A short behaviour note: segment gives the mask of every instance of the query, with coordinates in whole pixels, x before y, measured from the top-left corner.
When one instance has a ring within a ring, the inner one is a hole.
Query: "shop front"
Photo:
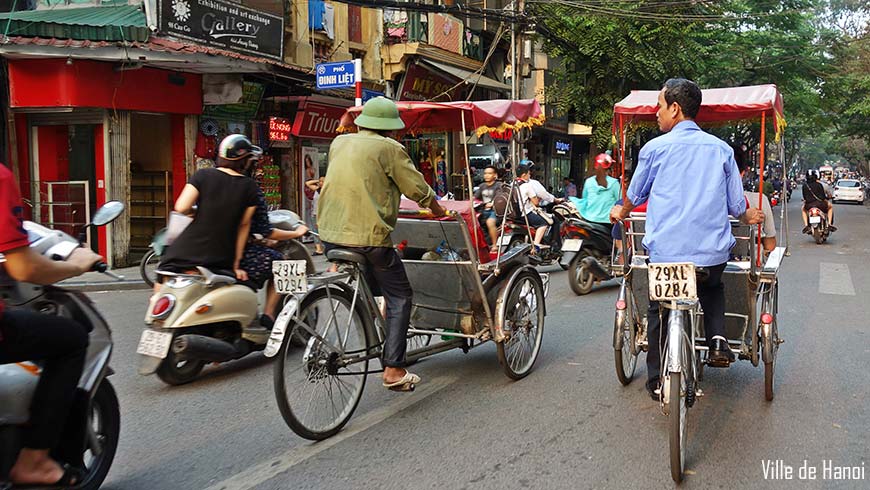
[[[89,243],[113,265],[123,265],[136,248],[146,248],[155,232],[164,226],[168,212],[187,178],[187,156],[186,119],[200,113],[202,108],[200,76],[149,68],[137,69],[135,77],[116,69],[116,64],[84,60],[71,63],[63,59],[23,59],[8,61],[10,106],[14,121],[10,133],[16,150],[11,167],[17,175],[22,195],[28,204],[28,217],[74,235],[79,233],[98,207],[112,198],[125,202],[128,211],[108,228],[101,228],[96,237],[89,237]]]
[[[569,134],[567,122],[557,120],[553,121],[547,120],[544,126],[535,131],[532,139],[527,146],[527,157],[536,163],[534,175],[550,192],[557,196],[564,196],[564,178],[570,178],[580,188],[585,175],[585,168],[589,152],[588,139],[574,135]]]
[[[328,168],[328,153],[330,144],[337,135],[336,131],[346,108],[352,105],[351,101],[335,98],[319,96],[299,97],[291,132],[296,141],[294,154],[296,179],[290,181],[296,183],[298,208],[307,223],[315,223],[315,192],[305,183],[325,176]]]

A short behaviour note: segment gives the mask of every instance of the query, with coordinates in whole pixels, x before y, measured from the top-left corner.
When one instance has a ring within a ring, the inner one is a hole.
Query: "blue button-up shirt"
[[[710,266],[726,263],[734,243],[728,216],[740,216],[746,211],[747,205],[732,149],[725,142],[703,131],[692,121],[681,121],[668,133],[652,140],[641,149],[637,168],[626,196],[636,205],[648,200],[646,234],[643,243],[649,252],[651,262],[691,262],[698,266]]]

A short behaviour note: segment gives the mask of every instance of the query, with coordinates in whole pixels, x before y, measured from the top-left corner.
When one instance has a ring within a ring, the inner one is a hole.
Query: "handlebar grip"
[[[104,273],[108,270],[108,266],[105,262],[99,261],[92,266],[92,271],[103,273]]]

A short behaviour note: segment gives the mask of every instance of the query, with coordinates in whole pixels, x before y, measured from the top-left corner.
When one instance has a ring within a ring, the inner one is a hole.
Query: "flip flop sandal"
[[[11,490],[23,489],[36,490],[49,490],[74,488],[84,481],[84,473],[79,469],[67,464],[62,465],[63,474],[59,480],[52,484],[39,483],[37,484],[12,484]]]
[[[415,387],[422,379],[417,375],[406,371],[406,374],[398,381],[391,383],[383,382],[383,386],[392,391],[403,392],[407,392],[414,391]]]

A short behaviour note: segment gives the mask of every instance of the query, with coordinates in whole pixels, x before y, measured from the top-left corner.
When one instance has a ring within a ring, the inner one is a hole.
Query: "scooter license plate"
[[[308,288],[306,270],[307,264],[305,260],[282,260],[278,261],[273,261],[273,269],[272,269],[276,291],[280,294],[293,294],[306,292]]]
[[[563,241],[562,248],[562,252],[577,252],[581,249],[583,241],[582,239],[567,239]]]
[[[512,237],[511,235],[503,235],[499,237],[498,244],[501,247],[505,247],[509,245],[511,241]]]
[[[695,266],[691,263],[659,263],[657,264],[649,264],[649,288],[650,300],[655,301],[697,300],[697,292]]]
[[[821,222],[821,217],[819,216],[813,216],[809,217],[809,223],[814,224],[822,223]]]
[[[142,332],[137,349],[137,353],[161,359],[166,358],[174,336],[170,333],[159,332],[147,329]]]

